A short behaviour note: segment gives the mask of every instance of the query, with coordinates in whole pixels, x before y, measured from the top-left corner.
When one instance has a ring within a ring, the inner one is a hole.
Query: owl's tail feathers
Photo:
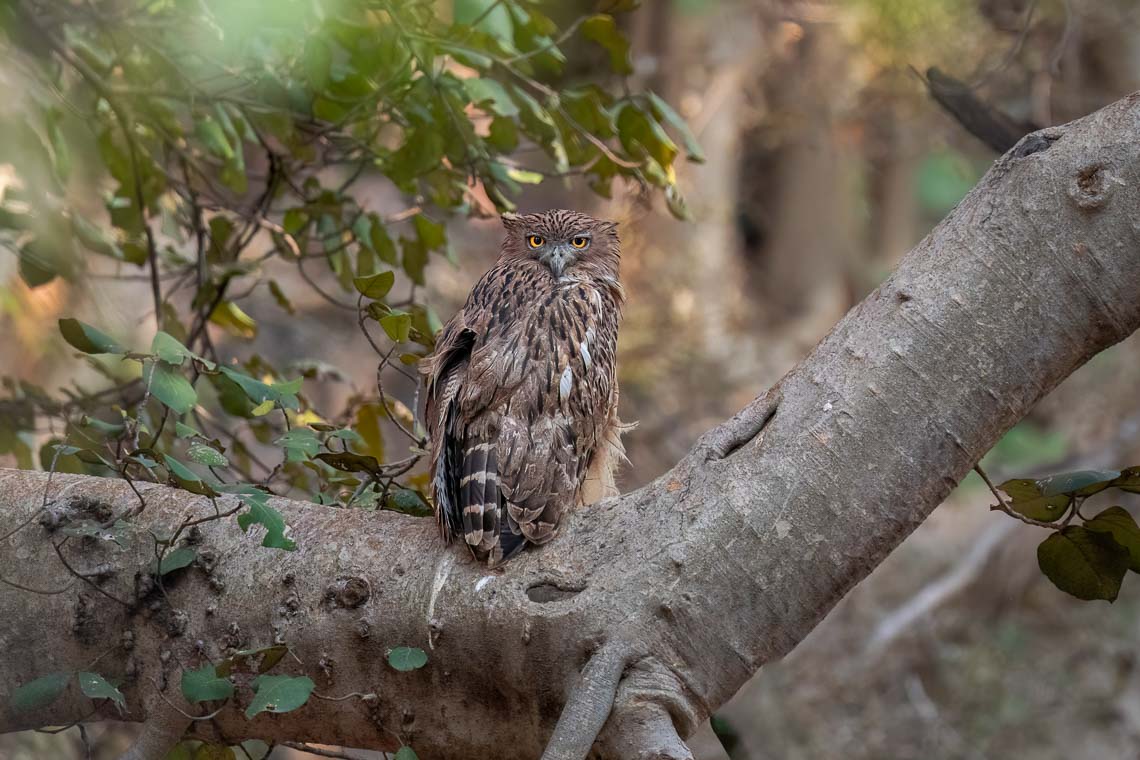
[[[516,523],[506,515],[506,502],[504,501],[503,515],[501,513],[499,540],[487,557],[488,567],[496,567],[506,562],[518,554],[524,549],[528,542]]]
[[[495,545],[499,528],[499,491],[495,443],[469,438],[464,453],[459,485],[460,501],[462,511],[464,540],[476,552],[489,550]]]

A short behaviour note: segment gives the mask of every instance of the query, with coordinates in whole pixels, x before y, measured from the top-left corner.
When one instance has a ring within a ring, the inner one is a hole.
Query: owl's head
[[[620,252],[617,225],[613,222],[597,219],[576,211],[559,209],[523,215],[503,214],[502,220],[507,232],[503,252],[516,257],[534,259],[548,267],[555,278],[559,279],[577,269],[602,269],[606,275],[616,276]]]

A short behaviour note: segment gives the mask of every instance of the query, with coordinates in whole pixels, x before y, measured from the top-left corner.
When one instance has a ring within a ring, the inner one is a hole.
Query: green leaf
[[[192,438],[202,435],[196,429],[177,421],[176,421],[175,426],[176,436],[179,438]]]
[[[365,455],[369,455],[382,462],[385,454],[384,444],[380,420],[387,415],[379,403],[361,404],[356,413],[356,421],[355,428],[363,440],[362,450]]]
[[[391,667],[398,671],[405,672],[415,670],[423,667],[428,662],[428,657],[425,651],[419,648],[409,647],[399,647],[393,649],[388,652],[388,661]]]
[[[676,146],[663,129],[653,118],[634,103],[628,102],[621,109],[616,119],[621,143],[630,154],[636,156],[647,155],[655,160],[661,170],[671,166],[678,151]],[[669,183],[668,177],[662,177],[665,183]]]
[[[190,445],[186,454],[194,461],[208,467],[223,467],[229,464],[228,460],[223,454],[212,447],[203,443],[195,442]]]
[[[155,355],[162,361],[175,366],[181,366],[186,359],[195,356],[183,344],[165,332],[159,331],[153,340],[151,346],[151,353]]]
[[[1081,470],[1056,474],[1036,481],[1042,495],[1047,497],[1062,494],[1074,494],[1080,496],[1086,496],[1094,494],[1108,487],[1109,483],[1121,475],[1121,471],[1111,470]]]
[[[223,375],[237,384],[250,400],[257,404],[263,404],[268,401],[279,403],[286,408],[293,409],[299,409],[299,404],[296,395],[301,389],[303,382],[303,378],[298,378],[294,380],[277,382],[270,384],[259,381],[230,367],[223,366],[218,368]]]
[[[628,41],[618,28],[613,17],[607,14],[596,14],[582,23],[581,30],[584,37],[599,44],[609,53],[611,69],[617,73],[627,75],[633,73],[629,52],[630,46]]]
[[[197,552],[193,547],[183,546],[174,549],[166,553],[163,557],[159,567],[159,575],[165,575],[175,570],[186,567],[193,563],[197,556]]]
[[[125,709],[125,697],[117,688],[104,679],[101,675],[91,672],[79,672],[78,679],[81,690],[88,697],[94,699],[110,699],[121,711]]]
[[[1140,528],[1130,513],[1121,506],[1113,506],[1102,511],[1092,518],[1084,523],[1084,528],[1090,531],[1110,534],[1117,543],[1128,550],[1130,557],[1130,563],[1129,568],[1135,572],[1140,573]]]
[[[337,439],[346,441],[356,446],[364,446],[365,442],[362,436],[355,430],[348,428],[333,430],[329,435],[329,439]]]
[[[34,710],[48,705],[55,701],[62,693],[71,679],[72,673],[59,672],[43,676],[20,686],[12,692],[9,702],[13,710],[18,712]]]
[[[1119,477],[1112,482],[1112,486],[1128,492],[1136,493],[1140,493],[1140,467],[1131,467],[1122,471]]]
[[[435,222],[423,214],[417,214],[413,219],[413,224],[420,242],[428,249],[436,249],[442,247],[446,241],[446,232],[443,224]]]
[[[307,676],[295,677],[282,675],[261,675],[253,683],[256,692],[245,714],[250,719],[263,712],[284,713],[297,709],[306,703],[316,684]]]
[[[89,537],[101,541],[112,541],[121,547],[126,547],[129,543],[128,535],[130,531],[128,524],[118,519],[110,528],[104,528],[101,523],[91,520],[83,520],[68,525],[61,530],[65,535],[81,537]]]
[[[290,315],[295,314],[295,309],[292,303],[279,284],[276,280],[270,279],[268,282],[268,287],[277,304]]]
[[[312,458],[320,449],[320,441],[313,430],[306,427],[298,427],[289,431],[275,441],[275,445],[281,446],[286,452],[286,461],[293,462],[301,462]]]
[[[195,472],[173,456],[167,455],[162,455],[162,460],[170,475],[182,489],[202,495],[216,496],[217,492],[214,488],[212,483],[207,482]]]
[[[396,342],[406,342],[408,339],[412,322],[412,318],[410,314],[405,312],[394,312],[383,317],[379,321],[381,326],[390,339]]]
[[[194,760],[193,752],[198,742],[191,740],[183,740],[176,745],[165,755],[164,760]]]
[[[239,526],[243,531],[248,531],[249,527],[255,524],[261,524],[265,529],[266,533],[261,543],[264,547],[294,550],[297,546],[288,536],[288,527],[279,511],[268,505],[265,501],[251,500],[247,498],[248,510],[237,517]]]
[[[187,702],[194,703],[227,699],[234,694],[234,685],[227,679],[219,676],[216,671],[214,665],[207,663],[197,670],[183,670],[181,678],[181,691]]]
[[[666,101],[650,91],[648,97],[652,107],[656,114],[680,134],[688,159],[694,163],[705,163],[706,157],[695,136],[688,125]]]
[[[234,336],[249,339],[256,337],[257,333],[257,323],[236,304],[229,301],[223,301],[210,314],[209,321],[220,326]]]
[[[513,152],[518,147],[518,129],[515,121],[508,118],[496,117],[490,124],[487,140],[495,149],[504,154]]]
[[[203,114],[198,117],[195,126],[195,132],[199,138],[210,152],[225,159],[235,159],[234,149],[230,144],[221,125],[208,115]]]
[[[394,760],[418,760],[418,756],[411,747],[404,745],[406,746],[401,746],[394,756]]]
[[[216,668],[217,675],[223,678],[227,677],[236,671],[251,672],[255,669],[258,674],[265,673],[277,665],[288,651],[286,645],[274,645],[272,646],[238,651],[218,664]],[[256,661],[256,668],[252,667]]]
[[[428,255],[426,246],[418,238],[411,239],[401,236],[400,241],[403,254],[402,266],[405,272],[416,285],[425,285],[424,272],[427,263]]]
[[[527,184],[538,184],[543,181],[544,177],[541,173],[515,168],[509,168],[506,173],[510,178],[520,183]]]
[[[188,379],[177,369],[164,362],[146,361],[142,380],[152,395],[176,413],[180,415],[187,413],[197,404],[197,394]]]
[[[233,749],[229,746],[202,742],[196,749],[193,756],[193,760],[237,760],[237,756]]]
[[[430,516],[434,511],[419,492],[413,489],[403,488],[396,488],[390,493],[385,508],[389,510],[420,517]]]
[[[1129,550],[1119,545],[1109,534],[1092,531],[1076,526],[1070,526],[1049,536],[1037,549],[1039,567],[1058,589],[1085,601],[1101,599],[1111,602],[1117,598],[1122,580],[1129,568],[1130,560]]]
[[[505,117],[513,117],[519,115],[519,110],[502,84],[496,80],[488,78],[469,78],[464,81],[464,86],[472,103],[480,107],[490,102],[492,113]]]
[[[379,217],[370,215],[372,223],[368,239],[371,248],[381,260],[390,265],[396,265],[398,261],[398,256],[396,248]]]
[[[1063,516],[1073,497],[1066,494],[1043,496],[1038,481],[1030,479],[1012,479],[997,486],[1010,497],[1010,505],[1013,510],[1029,518],[1041,521],[1055,521]]]
[[[66,341],[73,347],[87,354],[118,354],[125,353],[125,349],[109,336],[95,328],[78,320],[69,318],[60,318],[58,322],[59,330]]]
[[[269,413],[274,407],[276,403],[272,400],[267,400],[257,405],[250,411],[251,416],[258,417],[263,416]]]
[[[325,452],[315,456],[314,458],[325,463],[338,470],[346,472],[367,472],[371,474],[380,474],[380,463],[375,457],[345,452]]]
[[[395,280],[395,274],[391,270],[353,279],[353,283],[360,294],[371,299],[382,299],[391,289]]]
[[[453,17],[456,23],[469,25],[478,20],[476,28],[481,30],[505,43],[509,43],[513,37],[513,29],[508,8],[496,0],[453,0]]]

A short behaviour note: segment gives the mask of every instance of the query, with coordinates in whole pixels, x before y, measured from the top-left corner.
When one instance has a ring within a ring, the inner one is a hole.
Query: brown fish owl
[[[618,277],[620,252],[616,224],[573,211],[557,210],[503,218],[506,234],[498,261],[473,287],[463,307],[441,330],[434,353],[420,364],[427,381],[427,418],[435,511],[445,540],[461,536],[475,555],[493,565],[509,559],[528,543],[541,544],[552,539],[564,510],[615,493],[613,469],[623,457],[617,413],[618,389],[615,374],[616,339],[624,296]]]

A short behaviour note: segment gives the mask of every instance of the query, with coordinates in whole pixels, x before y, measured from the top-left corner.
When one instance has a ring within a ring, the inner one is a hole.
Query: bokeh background
[[[1140,88],[1140,4],[1130,0],[648,0],[621,21],[632,42],[633,82],[662,94],[691,125],[708,159],[678,172],[693,220],[675,221],[659,197],[623,187],[608,201],[570,180],[544,182],[521,197],[521,211],[567,206],[621,221],[628,306],[619,347],[622,418],[639,423],[626,439],[630,462],[621,482],[626,490],[646,483],[670,467],[706,428],[729,415],[784,374],[966,194],[997,155],[935,103],[920,76],[932,65],[972,87],[975,95],[1021,123],[1043,126],[1075,119]],[[698,758],[797,759],[1140,758],[1140,583],[1127,582],[1116,604],[1078,602],[1053,588],[1038,571],[1033,550],[1044,534],[989,511],[990,496],[972,475],[897,552],[860,586],[784,661],[767,666],[726,707],[693,741]],[[1098,356],[1049,397],[986,457],[993,477],[1028,476],[1078,464],[1113,467],[1140,464],[1140,341],[1135,338]],[[146,342],[139,306],[148,299],[147,282],[102,272],[78,285],[60,280],[30,291],[17,275],[16,257],[0,250],[0,362],[5,372],[49,387],[74,370],[68,349],[56,335],[55,318],[73,315]],[[295,316],[284,315],[266,292],[242,302],[261,327],[257,350],[276,359],[314,359],[336,367],[344,379],[328,393],[346,395],[373,382],[374,355],[365,348],[353,316],[302,287],[294,287]],[[455,218],[448,223],[457,265],[432,256],[429,301],[447,317],[496,255],[500,230],[497,221]],[[0,737],[0,758],[84,757],[83,742],[73,732]],[[130,738],[132,727],[90,727],[92,757],[112,757]],[[571,76],[589,82],[605,59],[570,43]],[[391,185],[365,179],[358,190],[374,208],[399,207]],[[395,376],[390,387],[408,406],[415,405],[414,387]],[[550,12],[570,19],[591,3],[567,0]],[[0,91],[14,87],[19,75],[0,58]],[[273,757],[305,755],[281,748]]]

